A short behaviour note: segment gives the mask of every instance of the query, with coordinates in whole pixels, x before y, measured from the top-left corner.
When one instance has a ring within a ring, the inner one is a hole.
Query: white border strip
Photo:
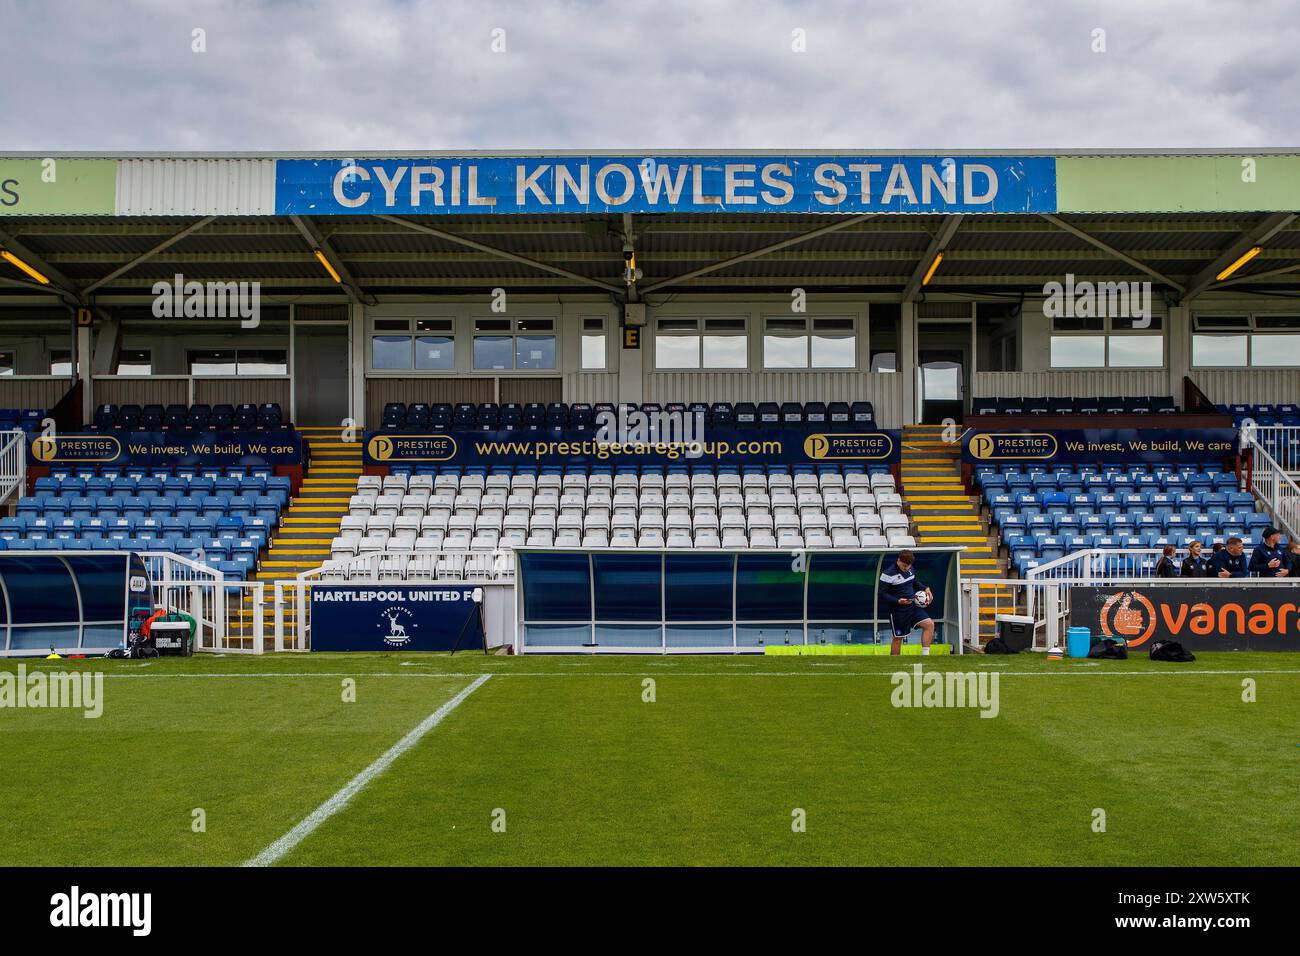
[[[399,757],[411,748],[471,694],[486,682],[492,675],[485,673],[437,709],[383,754],[353,778],[342,788],[289,831],[242,865],[250,867],[266,867],[278,861],[329,818],[340,810],[375,778],[381,774]]]
[[[139,673],[99,672],[109,679],[143,679],[147,680],[198,679],[404,678],[428,680],[497,676],[504,678],[642,678],[655,675],[646,670],[634,671],[504,672],[485,674],[478,672],[321,672],[203,673]],[[1004,677],[1190,677],[1273,674],[1300,675],[1300,668],[1250,668],[1222,670],[1177,669],[1165,670],[1118,671],[1105,668],[1032,671],[1009,671],[977,666],[960,671],[964,673],[973,670],[999,674]],[[892,677],[899,668],[909,668],[914,663],[922,663],[923,657],[908,656],[891,670],[801,671],[684,671],[674,674],[655,673],[659,676],[690,678],[736,677],[741,678],[791,677],[846,678]],[[937,668],[932,672],[945,673],[951,669]]]

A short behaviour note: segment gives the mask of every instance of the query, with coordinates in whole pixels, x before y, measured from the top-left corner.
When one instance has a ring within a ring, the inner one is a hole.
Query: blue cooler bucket
[[[1066,632],[1068,656],[1072,658],[1086,658],[1091,648],[1092,639],[1090,629],[1082,627],[1069,627]]]

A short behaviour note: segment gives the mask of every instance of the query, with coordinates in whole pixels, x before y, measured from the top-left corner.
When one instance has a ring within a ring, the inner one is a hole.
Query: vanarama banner
[[[122,432],[34,436],[29,444],[28,463],[53,467],[83,465],[151,466],[178,465],[219,467],[237,465],[296,465],[302,462],[301,436],[294,431],[178,433],[174,432]]]
[[[530,465],[657,464],[696,462],[708,464],[834,464],[897,465],[901,455],[900,432],[887,430],[864,432],[821,432],[812,426],[775,428],[709,429],[692,441],[599,441],[597,432],[507,431],[462,432],[439,434],[367,433],[363,459],[366,465],[418,464],[495,465]]]
[[[1126,640],[1130,649],[1142,649],[1159,640],[1175,640],[1192,650],[1300,650],[1300,583],[1272,584],[1234,584],[1206,581],[1197,586],[1144,584],[1131,588],[1072,586],[1070,625],[1089,628],[1095,639],[1108,637]]]
[[[1034,464],[1166,463],[1197,464],[1221,463],[1237,454],[1237,431],[1231,428],[1187,429],[1160,428],[1142,429],[1097,428],[1093,429],[1056,429],[1038,432],[1030,430],[967,430],[962,439],[963,462],[971,463]]]

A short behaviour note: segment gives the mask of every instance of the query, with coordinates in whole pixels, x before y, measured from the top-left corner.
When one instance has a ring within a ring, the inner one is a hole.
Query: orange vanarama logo
[[[1105,637],[1124,639],[1129,647],[1139,646],[1148,640],[1154,632],[1157,619],[1155,608],[1145,595],[1137,591],[1121,591],[1108,598],[1101,611],[1100,620],[1101,628]]]

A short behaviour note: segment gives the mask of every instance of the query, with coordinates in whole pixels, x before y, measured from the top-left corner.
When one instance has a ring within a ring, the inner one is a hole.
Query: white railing
[[[226,651],[232,649],[225,646],[227,603],[224,598],[224,575],[220,571],[188,558],[168,552],[141,552],[141,558],[146,562],[152,585],[152,600],[155,607],[162,606],[169,610],[182,612],[194,618],[197,624],[194,643],[194,651]]]
[[[227,580],[222,572],[198,561],[168,552],[141,552],[151,576],[154,605],[185,613],[194,618],[197,624],[194,645],[194,651],[261,654],[265,649],[267,606],[265,600],[266,582]]]
[[[0,505],[4,504],[16,492],[21,495],[25,489],[27,438],[26,433],[20,430],[0,430]]]
[[[1241,446],[1243,450],[1249,447],[1262,448],[1284,473],[1293,478],[1300,477],[1300,426],[1260,426],[1248,422],[1241,427]]]
[[[1247,427],[1242,428],[1242,449],[1252,449],[1252,490],[1270,511],[1275,523],[1292,539],[1300,525],[1300,489],[1293,477],[1296,473],[1294,468],[1300,464],[1300,446],[1291,446],[1292,437],[1300,443],[1300,428],[1285,426]],[[1274,432],[1297,433],[1283,437],[1273,436]],[[1283,456],[1282,462],[1275,457],[1273,451]]]

